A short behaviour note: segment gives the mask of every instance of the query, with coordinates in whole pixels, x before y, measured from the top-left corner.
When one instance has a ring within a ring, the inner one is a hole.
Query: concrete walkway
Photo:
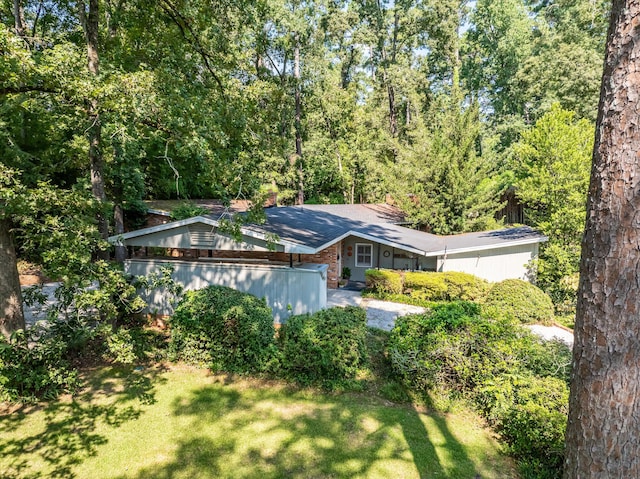
[[[397,317],[404,316],[410,314],[419,314],[424,312],[425,308],[421,307],[367,298],[362,298],[360,292],[340,289],[335,290],[329,289],[327,292],[327,307],[342,306],[358,306],[364,308],[367,314],[367,324],[372,327],[389,331],[393,328]],[[573,345],[573,333],[570,331],[557,326],[529,325],[528,328],[536,335],[546,340],[557,339],[572,347]]]
[[[374,327],[382,330],[389,331],[393,328],[397,317],[413,314],[423,313],[426,309],[421,307],[367,298],[362,298],[361,293],[357,291],[352,291],[341,289],[335,290],[331,289],[327,291],[327,307],[343,306],[359,306],[366,310],[368,326]]]
[[[528,325],[527,327],[535,334],[540,337],[546,340],[550,340],[554,339],[559,340],[566,344],[568,346],[573,348],[574,338],[573,332],[563,328],[556,326]]]
[[[46,297],[46,301],[42,304],[36,304],[32,306],[28,306],[27,304],[23,304],[25,320],[26,326],[34,326],[37,322],[46,320],[46,310],[52,305],[56,304],[55,292],[59,285],[59,283],[46,283],[42,285],[41,293]],[[24,290],[32,286],[23,286],[22,289]]]

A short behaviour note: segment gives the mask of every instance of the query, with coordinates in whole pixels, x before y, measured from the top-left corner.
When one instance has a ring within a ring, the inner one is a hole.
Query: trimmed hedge
[[[467,273],[449,271],[447,272],[409,272],[405,274],[404,281],[404,291],[414,298],[429,301],[476,301],[482,299],[486,294],[489,288],[489,283],[483,279]]]
[[[377,292],[391,294],[401,294],[403,291],[403,280],[401,275],[398,271],[386,270],[369,269],[365,271],[366,288]]]
[[[404,290],[413,298],[429,301],[441,301],[446,299],[448,290],[443,273],[427,272],[407,272],[405,275]]]
[[[522,323],[539,323],[548,324],[552,322],[554,318],[554,307],[551,298],[536,286],[528,282],[517,279],[508,279],[494,285],[489,292],[485,300],[485,308],[495,308],[503,314],[508,314]]]
[[[354,379],[358,370],[366,363],[366,313],[363,309],[351,306],[344,308],[337,307],[319,311],[311,315],[291,316],[279,331],[279,343],[282,354],[281,367],[285,375],[303,384],[321,383],[328,384],[338,381]]]
[[[365,273],[367,290],[383,294],[405,294],[418,301],[476,301],[482,299],[486,294],[489,288],[489,282],[470,274],[458,272],[411,272],[401,273],[397,271],[369,269]]]
[[[223,286],[210,286],[200,290],[188,292],[179,304],[170,320],[171,330],[170,353],[173,358],[195,364],[207,366],[214,370],[222,370],[232,372],[253,372],[265,370],[275,353],[275,333],[272,314],[264,299]]]

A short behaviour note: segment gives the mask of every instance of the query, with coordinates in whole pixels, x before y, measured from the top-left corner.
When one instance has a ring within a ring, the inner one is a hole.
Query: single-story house
[[[124,266],[131,274],[145,274],[157,269],[161,264],[172,263],[176,278],[188,289],[197,289],[209,284],[223,284],[267,298],[277,320],[285,319],[288,315],[314,311],[326,307],[326,288],[336,288],[344,267],[351,269],[351,281],[364,281],[366,268],[410,270],[467,272],[491,281],[513,278],[529,279],[529,262],[537,257],[539,244],[548,238],[525,226],[484,232],[445,236],[431,234],[406,227],[404,215],[395,207],[387,204],[360,204],[356,205],[309,205],[265,208],[266,220],[263,224],[245,224],[240,227],[239,236],[233,236],[221,228],[225,213],[217,213],[161,224],[111,237],[110,242],[129,247],[130,257]]]

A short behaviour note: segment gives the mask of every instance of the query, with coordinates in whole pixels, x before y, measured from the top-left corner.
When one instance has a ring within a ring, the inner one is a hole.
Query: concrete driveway
[[[331,289],[327,291],[327,307],[343,306],[356,306],[361,307],[366,310],[368,326],[389,331],[393,328],[397,317],[406,315],[423,313],[426,309],[421,307],[367,298],[362,298],[360,291],[352,291],[341,289]]]
[[[394,327],[396,318],[410,314],[419,314],[424,312],[425,308],[421,307],[367,298],[362,298],[360,291],[352,291],[340,289],[329,289],[327,292],[327,307],[344,306],[356,306],[364,308],[367,314],[367,324],[372,327],[389,331]],[[556,326],[530,325],[527,327],[536,335],[546,340],[557,339],[572,347],[573,345],[573,332]]]

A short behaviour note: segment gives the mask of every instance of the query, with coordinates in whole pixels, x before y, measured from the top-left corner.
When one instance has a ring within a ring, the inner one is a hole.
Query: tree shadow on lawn
[[[115,428],[140,416],[145,406],[155,403],[155,383],[166,380],[160,376],[165,370],[160,367],[143,369],[128,367],[108,367],[98,371],[91,371],[84,375],[88,385],[74,397],[61,398],[46,405],[24,405],[8,414],[0,413],[0,454],[5,465],[2,477],[6,479],[30,479],[45,477],[42,471],[32,472],[30,462],[43,462],[47,470],[46,477],[57,479],[74,479],[73,467],[96,453],[98,447],[108,441],[99,431],[106,427]],[[10,433],[19,428],[27,429],[34,416],[41,412],[45,423],[31,426],[32,433],[19,437],[12,437]]]
[[[407,471],[411,475],[428,478],[473,478],[477,472],[476,464],[467,456],[464,448],[449,430],[444,417],[430,416],[440,434],[432,439],[419,414],[412,406],[386,406],[377,400],[350,396],[319,397],[295,391],[260,388],[243,393],[220,384],[203,388],[177,400],[173,405],[173,415],[192,417],[191,427],[175,437],[176,451],[171,461],[142,469],[136,476],[125,475],[121,478],[156,479],[241,477],[248,478],[303,477],[351,477],[355,476],[406,477]]]

